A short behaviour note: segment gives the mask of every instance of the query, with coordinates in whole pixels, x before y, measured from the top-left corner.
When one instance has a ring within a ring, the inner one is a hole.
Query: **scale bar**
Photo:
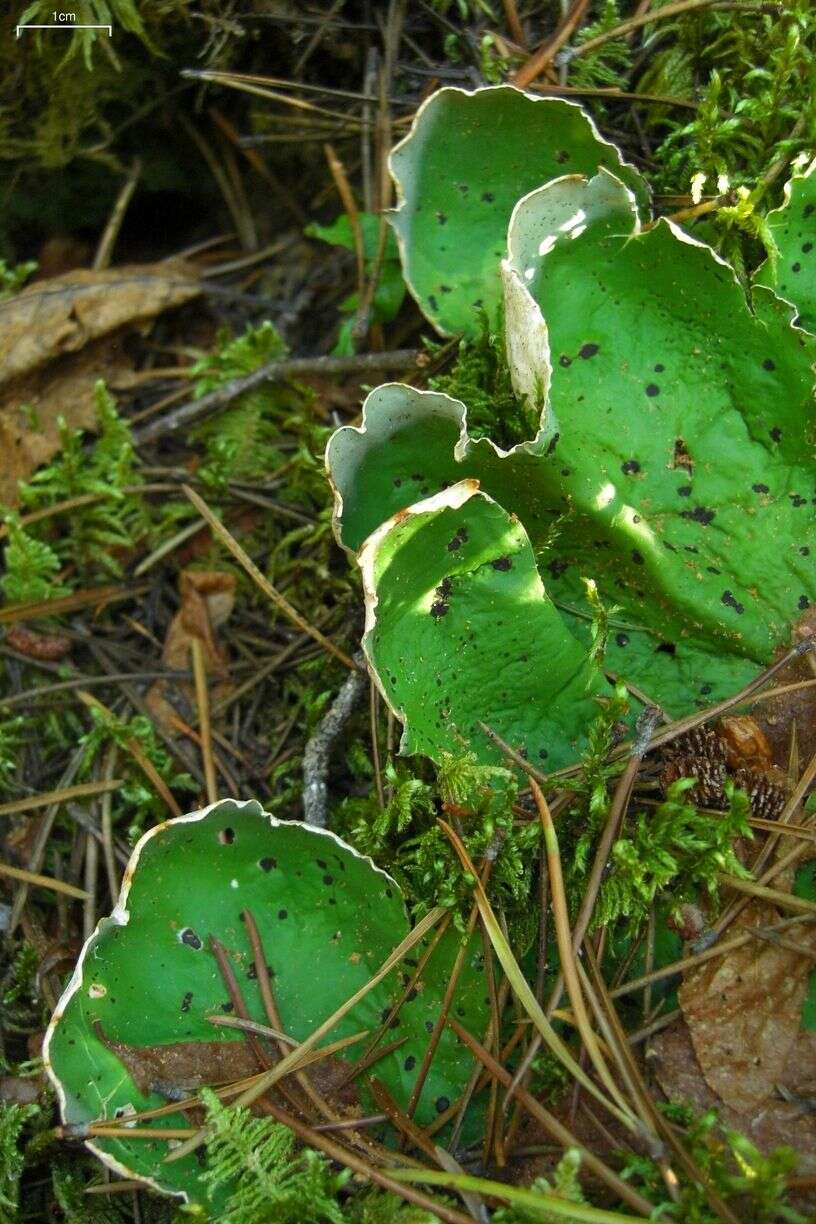
[[[110,38],[112,38],[112,24],[99,24],[97,25],[89,24],[63,23],[61,24],[32,24],[18,25],[16,28],[16,36],[18,40],[22,31],[30,29],[34,30],[41,29],[51,29],[72,31],[81,29],[100,30],[107,30]]]

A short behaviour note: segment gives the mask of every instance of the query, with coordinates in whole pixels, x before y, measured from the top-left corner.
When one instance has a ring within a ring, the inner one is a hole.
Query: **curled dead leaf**
[[[181,573],[179,581],[181,604],[168,629],[162,653],[162,662],[170,670],[184,671],[192,668],[191,652],[193,639],[201,643],[205,671],[218,682],[211,693],[214,701],[224,696],[228,679],[228,655],[217,639],[217,630],[226,623],[233,609],[235,596],[235,576],[217,571],[187,570]],[[179,715],[186,719],[195,705],[194,690],[191,684],[169,684],[162,679],[153,684],[146,697],[146,703],[153,717],[170,733],[179,731]],[[179,709],[179,697],[186,708]]]

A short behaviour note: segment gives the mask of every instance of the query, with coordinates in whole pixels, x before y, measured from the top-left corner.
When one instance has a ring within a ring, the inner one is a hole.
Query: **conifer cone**
[[[672,783],[683,777],[694,777],[697,784],[687,793],[690,800],[697,806],[710,807],[723,807],[724,785],[727,779],[726,760],[726,749],[721,737],[712,728],[701,726],[691,730],[670,743],[664,751],[664,768],[660,779],[664,793]]]
[[[748,716],[735,716],[723,720],[713,727],[696,727],[668,745],[664,751],[661,784],[665,792],[672,783],[682,777],[694,777],[697,785],[688,792],[689,799],[698,806],[719,809],[728,808],[724,787],[729,779],[748,794],[753,817],[771,820],[778,819],[786,803],[788,792],[784,775],[771,764],[771,751],[763,732],[756,722]]]

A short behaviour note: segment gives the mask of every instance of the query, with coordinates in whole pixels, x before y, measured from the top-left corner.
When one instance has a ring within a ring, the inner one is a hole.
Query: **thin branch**
[[[134,440],[139,446],[170,434],[176,434],[231,403],[237,397],[266,383],[275,383],[304,375],[337,376],[407,370],[414,366],[420,353],[415,348],[388,352],[361,354],[344,357],[327,355],[281,359],[268,363],[245,377],[232,380],[209,394],[181,405],[169,413],[134,432]]]

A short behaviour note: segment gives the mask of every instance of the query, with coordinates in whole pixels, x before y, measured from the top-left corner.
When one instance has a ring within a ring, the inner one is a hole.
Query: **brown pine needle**
[[[57,804],[67,803],[72,800],[100,795],[119,789],[123,784],[123,779],[115,779],[95,781],[73,785],[58,790],[47,792],[17,800],[13,800],[0,805],[0,817],[22,813]]]
[[[0,876],[5,876],[32,885],[49,889],[66,895],[74,899],[87,900],[91,894],[81,889],[56,878],[46,876],[0,862]]]
[[[523,1087],[517,1090],[517,1099],[532,1117],[536,1119],[563,1149],[574,1147],[580,1151],[583,1165],[601,1179],[612,1189],[615,1194],[646,1218],[650,1218],[655,1207],[621,1179],[602,1161],[579,1143],[575,1136],[530,1093]],[[479,1060],[490,1074],[507,1088],[511,1082],[511,1074],[453,1017],[449,1017],[448,1024]]]
[[[261,572],[242,547],[215,515],[200,496],[187,485],[183,485],[182,490],[211,529],[274,605],[303,632],[309,635],[326,650],[351,670],[356,670],[357,666],[351,658],[320,631],[304,618],[291,604],[268,580]]]
[[[612,1076],[600,1049],[587,1011],[576,965],[576,952],[570,927],[557,837],[553,821],[544,795],[534,779],[530,779],[530,786],[539,814],[543,830],[548,863],[551,901],[562,974],[575,1018],[577,1027],[589,1057],[604,1086],[623,1111],[629,1112],[630,1108]]]
[[[261,1074],[237,1099],[235,1103],[240,1106],[248,1106],[258,1100],[279,1080],[302,1065],[305,1057],[340,1020],[346,1015],[400,963],[408,953],[447,912],[443,907],[434,907],[392,952],[377,972],[357,991],[302,1042],[297,1048],[286,1055],[278,1064]],[[200,1129],[192,1138],[169,1154],[166,1161],[174,1161],[180,1159],[201,1146],[207,1140],[208,1132],[206,1127]]]
[[[717,878],[720,883],[734,890],[770,903],[778,907],[792,912],[816,916],[816,903],[803,898],[744,879],[724,873],[718,873]]]
[[[209,696],[206,668],[202,643],[198,637],[192,636],[191,647],[202,759],[208,803],[217,803],[218,792],[212,742]]]
[[[637,1122],[629,1112],[621,1109],[605,1096],[572,1055],[571,1051],[552,1026],[534,995],[501,929],[469,855],[457,833],[445,822],[439,819],[438,823],[451,842],[465,870],[472,877],[475,896],[481,916],[494,950],[514,993],[553,1054],[579,1083],[627,1128],[637,1131]]]

